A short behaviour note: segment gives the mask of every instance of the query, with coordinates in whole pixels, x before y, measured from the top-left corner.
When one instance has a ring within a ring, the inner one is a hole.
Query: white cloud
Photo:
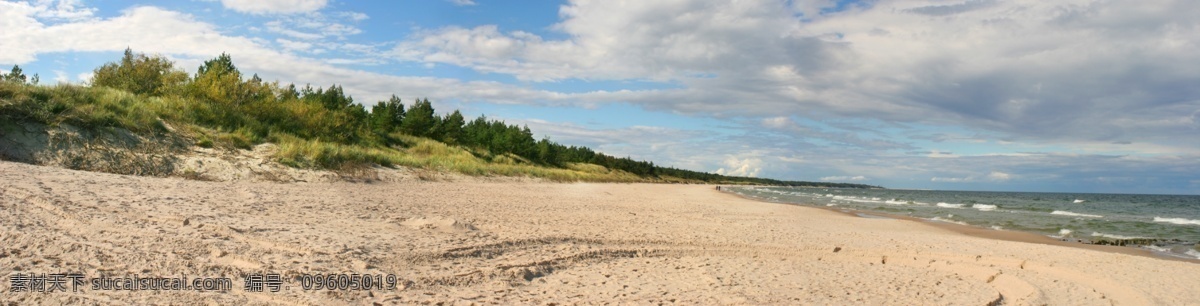
[[[819,17],[819,14],[822,9],[827,9],[836,7],[837,3],[833,0],[793,0],[791,2],[793,10],[802,14],[803,17],[807,19],[811,19]]]
[[[362,30],[353,25],[341,22],[317,12],[290,16],[284,16],[277,20],[270,21],[264,24],[265,27],[268,32],[280,34],[296,39],[310,41],[315,41],[330,38],[342,40],[348,36],[362,33]],[[359,21],[356,15],[338,14],[337,17],[354,22]]]
[[[317,11],[327,5],[327,0],[221,0],[222,5],[228,9],[244,13],[259,14],[289,14],[311,12]]]
[[[303,52],[308,51],[314,46],[310,43],[290,40],[286,39],[280,38],[275,41],[286,50]]]
[[[929,181],[934,182],[957,182],[970,181],[966,178],[955,178],[949,177],[951,178],[943,177],[934,177]]]
[[[66,72],[61,70],[54,70],[53,72],[55,76],[54,78],[54,82],[57,83],[69,83],[70,79]]]
[[[751,177],[757,177],[762,168],[763,161],[761,159],[752,157],[741,159],[734,156],[729,156],[725,161],[725,165],[727,168],[723,167],[718,169],[714,173],[723,175]]]
[[[571,1],[560,9],[561,22],[552,27],[567,38],[548,39],[522,31],[505,31],[493,25],[428,29],[398,44],[392,55],[401,60],[461,66],[485,72],[508,74],[526,81],[555,81],[564,79],[672,81],[684,85],[681,89],[644,92],[619,99],[654,109],[710,116],[729,116],[814,118],[831,115],[847,118],[869,117],[887,121],[968,127],[1023,141],[1118,141],[1131,139],[1180,147],[1179,136],[1200,144],[1200,112],[1200,87],[1182,85],[1200,82],[1200,72],[1177,63],[1200,62],[1200,24],[1200,3],[1181,0],[1144,3],[1091,0],[1045,1],[975,1],[956,4],[930,0],[882,1],[847,5],[846,10],[822,15],[818,12],[832,7],[832,1],[692,1]]]
[[[369,19],[369,17],[367,14],[358,12],[338,12],[337,16],[348,19],[354,21],[361,21]]]
[[[72,21],[83,20],[92,18],[96,9],[83,6],[81,0],[37,0],[28,2],[28,3],[35,11],[34,15],[39,18],[55,20],[63,20]]]
[[[1013,176],[1010,174],[1002,172],[995,171],[991,171],[986,177],[988,180],[993,181],[1006,181],[1011,180]]]
[[[340,84],[359,101],[367,102],[387,99],[392,93],[425,97],[436,100],[489,101],[499,103],[522,103],[530,101],[571,100],[589,100],[607,93],[564,94],[542,90],[536,90],[487,81],[463,81],[443,78],[394,76],[335,67],[321,60],[288,54],[254,39],[223,34],[210,24],[198,21],[190,15],[154,7],[137,7],[126,10],[116,17],[48,25],[37,22],[33,15],[36,11],[23,4],[0,2],[0,23],[11,31],[0,31],[0,63],[23,64],[34,60],[39,53],[72,52],[121,51],[128,47],[139,52],[165,55],[175,60],[182,69],[193,69],[202,61],[224,53],[230,54],[240,70],[257,73],[265,79],[321,86]],[[89,72],[79,75],[80,80],[91,80]]]
[[[781,129],[789,127],[795,125],[788,117],[780,116],[778,117],[771,117],[763,119],[762,122],[763,125],[770,128]]]
[[[862,181],[868,179],[864,176],[829,176],[820,178],[820,180],[825,181]]]
[[[930,158],[954,158],[959,157],[950,152],[945,152],[934,149],[927,155],[926,156]]]
[[[477,4],[472,0],[446,0],[457,6],[473,6]]]
[[[972,175],[964,177],[935,177],[931,178],[931,182],[952,182],[956,183],[963,182],[1005,182],[1014,178],[1015,176],[1008,173],[996,171],[992,171],[985,175]]]
[[[94,73],[90,71],[88,72],[84,72],[77,75],[77,79],[80,83],[84,83],[85,84],[90,83],[94,75]]]

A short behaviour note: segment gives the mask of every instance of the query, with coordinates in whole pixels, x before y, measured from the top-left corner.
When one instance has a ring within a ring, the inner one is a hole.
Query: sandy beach
[[[859,217],[828,210],[747,200],[699,185],[544,183],[463,178],[366,183],[215,182],[115,175],[0,162],[0,275],[4,275],[0,298],[5,304],[208,304],[219,305],[438,304],[454,305],[513,304],[694,304],[1115,305],[1200,305],[1200,264],[1060,245],[983,238],[920,221]],[[12,292],[11,275],[80,272],[86,277],[224,277],[232,280],[233,288],[225,291],[156,291],[90,290],[46,292]],[[299,276],[331,273],[396,275],[398,288],[390,290],[303,290]],[[246,275],[279,274],[286,281],[280,292],[251,292],[242,287]]]

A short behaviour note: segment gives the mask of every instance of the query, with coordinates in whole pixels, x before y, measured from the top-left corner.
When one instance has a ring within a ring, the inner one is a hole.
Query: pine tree
[[[446,116],[440,123],[439,131],[442,141],[448,144],[460,144],[464,136],[464,124],[465,126],[464,118],[458,110],[455,110],[454,112]]]
[[[17,65],[14,65],[10,72],[7,74],[0,74],[0,81],[8,82],[10,83],[25,84],[26,82],[27,76],[23,74],[23,70]]]
[[[401,131],[407,134],[416,136],[427,137],[431,136],[434,132],[435,125],[434,114],[434,110],[428,99],[423,100],[417,99],[409,109],[404,119],[401,123]]]
[[[398,130],[405,116],[405,111],[400,99],[394,95],[387,101],[380,101],[373,107],[370,116],[370,124],[372,129],[376,134],[385,135]]]
[[[244,103],[245,94],[240,72],[234,65],[231,58],[228,54],[223,53],[216,58],[206,61],[199,68],[190,86],[192,94],[219,103],[237,105]]]

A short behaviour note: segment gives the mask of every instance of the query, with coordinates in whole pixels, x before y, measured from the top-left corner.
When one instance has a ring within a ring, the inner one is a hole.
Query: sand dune
[[[2,302],[54,304],[66,303],[263,304],[301,305],[447,302],[451,304],[572,304],[576,303],[775,304],[1105,305],[1200,304],[1200,264],[1068,247],[977,238],[915,221],[856,217],[825,210],[752,201],[717,192],[709,186],[404,181],[381,183],[321,183],[215,182],[113,175],[0,162],[0,274],[81,272],[87,276],[230,277],[235,287],[227,292],[80,291],[47,293],[9,292],[8,278],[4,279]],[[305,291],[293,280],[301,274],[392,273],[401,279],[397,290],[347,291]],[[281,274],[292,283],[282,292],[248,292],[242,289],[242,276],[262,272]]]

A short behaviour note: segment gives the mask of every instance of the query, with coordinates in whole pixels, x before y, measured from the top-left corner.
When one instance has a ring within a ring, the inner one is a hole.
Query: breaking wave
[[[1194,220],[1182,218],[1168,218],[1156,217],[1152,220],[1155,222],[1167,223],[1183,225],[1200,225],[1200,220]]]
[[[995,205],[983,204],[975,204],[971,207],[982,211],[993,211],[995,210],[999,207]]]
[[[960,204],[950,203],[940,202],[935,205],[939,207],[950,208],[961,208],[965,206],[965,204]]]
[[[1056,215],[1072,216],[1077,217],[1102,218],[1104,217],[1101,215],[1086,214],[1067,211],[1064,211],[1056,210],[1050,213]]]
[[[1097,232],[1093,232],[1091,236],[1096,237],[1100,237],[1120,240],[1143,239],[1151,239],[1146,237],[1126,236],[1110,234],[1103,233]]]

